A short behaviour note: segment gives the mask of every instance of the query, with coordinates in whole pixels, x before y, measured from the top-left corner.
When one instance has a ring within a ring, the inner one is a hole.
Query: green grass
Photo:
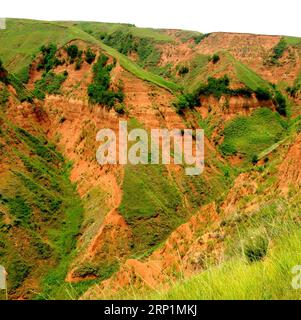
[[[133,247],[133,252],[142,252],[150,248],[164,240],[173,229],[185,221],[185,213],[183,209],[183,199],[177,187],[174,182],[168,175],[166,168],[162,165],[126,165],[123,186],[123,198],[119,210],[131,227],[134,236]]]
[[[100,41],[100,45],[103,50],[104,50],[110,55],[117,59],[120,63],[122,67],[123,67],[131,73],[143,80],[147,81],[164,88],[172,92],[177,92],[180,88],[178,85],[170,81],[168,81],[161,77],[143,69],[124,55],[120,53],[116,50],[115,49],[108,46],[101,42]]]
[[[41,46],[50,43],[56,43],[59,47],[74,39],[81,39],[85,41],[91,41],[92,37],[78,29],[70,28],[50,22],[16,19],[7,19],[7,26],[6,30],[0,30],[0,43],[5,44],[0,46],[0,56],[5,66],[9,72],[18,73],[23,71],[23,69],[31,63],[34,55],[38,54]]]
[[[299,249],[301,242],[301,237],[300,230],[295,230],[293,234],[278,241],[274,250],[272,250],[266,260],[251,264],[239,259],[234,259],[216,268],[211,269],[198,276],[194,277],[186,282],[175,286],[167,293],[155,297],[158,299],[169,299],[174,300],[185,299],[192,300],[196,299],[203,300],[215,300],[219,299],[226,300],[254,300],[295,299],[299,300],[301,296],[300,291],[293,289],[291,285],[293,277],[292,270],[293,267],[300,264],[301,255]]]
[[[150,28],[138,28],[132,25],[127,24],[115,23],[90,22],[74,22],[70,24],[72,24],[77,27],[80,28],[86,32],[100,35],[107,34],[111,34],[117,31],[130,32],[133,36],[141,38],[148,38],[160,42],[169,42],[173,41],[173,38],[169,36],[162,31]]]
[[[107,46],[98,39],[84,31],[75,25],[71,23],[46,22],[42,21],[14,19],[7,19],[7,30],[0,30],[0,43],[5,43],[6,45],[0,47],[0,56],[4,64],[8,71],[17,74],[22,73],[27,66],[32,62],[34,56],[37,55],[42,45],[54,43],[59,47],[64,46],[68,41],[79,39],[91,44],[98,45],[111,56],[116,58],[124,68],[139,78],[150,82],[173,92],[180,89],[177,85],[145,70],[111,47]],[[140,36],[144,35],[148,37],[151,35],[156,39],[160,39],[171,40],[164,34],[153,32],[149,29],[144,29],[140,31],[136,31]]]
[[[24,280],[28,277],[33,278],[38,282],[45,277],[43,284],[43,293],[54,293],[64,281],[66,275],[68,264],[76,243],[76,239],[82,220],[82,208],[81,201],[69,179],[70,165],[49,141],[44,136],[34,136],[27,131],[13,125],[1,117],[1,135],[0,139],[3,146],[0,153],[1,159],[5,158],[11,166],[11,171],[8,171],[5,181],[1,181],[1,188],[0,207],[10,221],[5,223],[0,213],[0,242],[2,238],[5,244],[4,248],[0,248],[0,256],[1,264],[5,265],[10,271],[9,282],[9,291],[11,295],[22,286]],[[24,245],[13,245],[12,239],[21,244],[25,241]],[[32,297],[35,293],[27,290],[26,295]]]
[[[284,37],[285,40],[288,44],[293,46],[298,45],[301,43],[301,38],[297,37],[285,36],[287,37]]]
[[[130,288],[117,294],[113,299],[131,299],[206,300],[248,300],[257,299],[262,300],[285,299],[301,299],[300,289],[296,290],[292,286],[292,281],[299,273],[293,274],[292,270],[295,266],[300,265],[301,255],[299,248],[301,244],[300,218],[301,199],[297,188],[290,191],[290,199],[279,197],[278,191],[258,200],[259,208],[250,212],[240,211],[236,214],[224,217],[221,224],[214,232],[221,232],[225,235],[223,239],[223,260],[213,264],[209,259],[204,261],[204,270],[185,280],[182,274],[177,280],[170,278],[171,287],[167,290],[137,290]],[[241,201],[251,201],[247,196],[242,196]],[[250,251],[256,254],[251,260]]]
[[[277,114],[266,108],[262,108],[253,112],[250,117],[238,117],[226,124],[224,131],[224,140],[219,149],[226,155],[229,155],[239,153],[244,155],[251,159],[253,156],[258,154],[278,142],[284,137],[286,126],[286,124],[282,118]]]
[[[185,76],[181,78],[178,79],[178,83],[184,87],[186,88],[186,90],[191,92],[195,90],[199,86],[200,82],[204,82],[205,78],[200,78],[200,77],[204,72],[206,69],[210,57],[206,55],[197,55],[197,56],[193,58],[188,67],[190,72]]]
[[[239,80],[249,88],[253,90],[260,88],[270,89],[270,86],[268,82],[260,77],[260,76],[253,71],[241,62],[235,59],[231,56],[229,54],[229,58],[232,62],[236,71],[237,76]]]
[[[229,235],[225,242],[227,246],[226,255],[226,261],[218,266],[212,267],[186,281],[177,284],[167,292],[152,296],[152,298],[163,299],[249,299],[269,300],[274,299],[301,299],[300,290],[293,289],[292,282],[294,275],[292,271],[293,267],[300,264],[301,256],[299,248],[301,244],[300,222],[295,219],[299,216],[300,204],[300,199],[298,195],[290,199],[291,204],[286,200],[277,200],[271,204],[267,204],[251,217],[243,216],[237,221],[230,217],[225,224]],[[256,235],[260,235],[268,240],[268,250],[265,255],[255,262],[249,262],[246,258],[246,243]]]

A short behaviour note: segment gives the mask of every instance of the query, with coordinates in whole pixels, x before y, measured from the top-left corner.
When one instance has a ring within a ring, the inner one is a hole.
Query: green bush
[[[104,43],[115,48],[116,49],[121,53],[127,55],[132,52],[137,50],[136,49],[136,41],[133,36],[130,32],[126,32],[119,30],[112,33],[113,34],[106,35],[106,36],[103,40]]]
[[[266,90],[268,89],[260,88],[258,88],[255,90],[255,94],[258,100],[262,101],[266,101],[272,99],[272,95],[271,95],[270,91]]]
[[[288,47],[288,45],[285,39],[286,38],[281,38],[279,42],[277,44],[272,50],[272,52],[270,56],[268,58],[266,62],[268,64],[273,65],[278,64],[278,60],[281,58]]]
[[[279,114],[285,116],[287,116],[287,103],[285,98],[280,91],[276,91],[275,95],[276,109]]]
[[[82,58],[78,58],[76,61],[75,66],[75,70],[80,70],[82,65],[82,61],[83,63]]]
[[[269,242],[266,236],[264,235],[255,235],[251,237],[250,237],[244,245],[244,254],[245,256],[249,262],[254,262],[259,261],[265,257],[267,253],[268,249]]]
[[[17,75],[18,79],[24,83],[25,84],[27,84],[29,80],[30,76],[29,73],[31,68],[31,64],[28,65],[23,68],[22,69]]]
[[[43,45],[40,50],[42,54],[42,58],[40,62],[37,67],[38,70],[44,70],[47,72],[51,70],[55,67],[63,63],[56,57],[57,47],[55,44],[50,44],[47,46]]]
[[[88,95],[91,103],[98,104],[102,104],[110,108],[114,106],[116,102],[122,103],[124,99],[124,95],[121,89],[116,92],[110,89],[110,73],[113,66],[112,64],[107,65],[108,57],[102,54],[99,58],[97,62],[93,66],[93,81],[88,87]]]
[[[72,45],[67,46],[66,50],[69,57],[73,60],[77,57],[78,57],[79,51],[78,47],[76,45],[72,44]]]
[[[214,54],[211,59],[211,60],[215,65],[220,59],[220,58],[218,54]]]
[[[201,34],[194,36],[195,45],[196,44],[202,43],[200,42],[203,40],[211,34],[209,33],[205,34]]]
[[[89,47],[85,53],[85,60],[88,64],[92,64],[94,62],[96,55]]]
[[[296,98],[299,91],[300,93],[301,89],[301,85],[299,84],[297,84],[291,87],[287,87],[286,92],[292,97]]]
[[[199,96],[195,94],[186,93],[188,94],[183,94],[178,98],[177,102],[174,102],[173,104],[177,112],[177,113],[181,114],[183,113],[185,109],[191,109],[196,106],[200,104]]]
[[[281,58],[283,55],[288,46],[286,40],[283,38],[281,38],[277,45],[273,48],[273,58],[277,60]]]
[[[23,225],[27,225],[30,221],[31,213],[32,215],[31,209],[25,200],[21,195],[17,195],[13,198],[7,200],[8,207],[11,215],[16,217]]]
[[[208,96],[212,95],[220,100],[221,95],[235,96],[239,95],[240,96],[251,97],[253,91],[249,88],[245,87],[236,89],[229,89],[230,81],[229,77],[226,75],[220,78],[209,77],[206,84],[202,84],[192,93],[188,93],[181,95],[178,99],[178,101],[173,104],[175,107],[178,113],[183,113],[184,110],[188,108],[192,108],[199,105],[201,96]]]

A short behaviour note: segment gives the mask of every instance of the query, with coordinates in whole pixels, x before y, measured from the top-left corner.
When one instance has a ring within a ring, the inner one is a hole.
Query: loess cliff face
[[[0,70],[1,111],[0,116],[0,263],[8,266],[11,298],[29,299],[38,294],[43,298],[59,298],[64,284],[69,282],[77,288],[76,298],[93,299],[117,296],[128,288],[157,290],[167,288],[174,282],[205,270],[208,266],[221,263],[227,256],[225,242],[231,231],[225,221],[236,221],[238,215],[252,216],[263,202],[270,201],[275,192],[280,191],[284,197],[300,188],[300,137],[298,133],[300,96],[298,85],[300,78],[300,42],[292,45],[288,39],[280,57],[275,58],[275,48],[283,37],[239,34],[213,33],[202,37],[177,30],[160,30],[160,36],[171,37],[168,41],[145,40],[144,46],[155,52],[153,57],[144,57],[139,50],[120,54],[112,43],[110,51],[98,43],[92,31],[81,39],[63,42],[56,47],[51,58],[61,61],[47,70],[40,64],[47,58],[43,51],[39,52],[28,67],[28,80],[24,83],[15,81],[11,72]],[[181,165],[162,166],[98,165],[95,155],[99,144],[95,138],[100,129],[109,128],[118,133],[120,120],[127,120],[130,127],[181,129],[205,129],[205,172],[199,177],[187,177]],[[222,145],[228,138],[227,133],[238,120],[252,119],[259,109],[271,111],[283,128],[263,141],[264,148],[258,149],[258,158],[250,160],[241,147],[245,141],[244,124],[233,129],[240,139],[235,145],[236,151],[232,153],[223,152]],[[107,75],[102,74],[100,78],[109,77],[107,91],[123,93],[123,101],[116,108],[102,103],[92,103],[88,95],[89,87],[95,80],[95,67],[103,54],[108,58],[101,68],[110,67]],[[209,77],[219,79],[225,76],[229,77],[229,86],[199,94],[197,103],[181,112],[174,106],[181,93],[191,93],[197,84],[206,84]],[[279,90],[291,108],[287,116],[277,114],[280,102],[275,98]],[[63,74],[65,78],[57,90],[53,90],[51,79]],[[270,96],[262,98],[255,92],[261,85],[272,92]],[[41,80],[46,87],[43,98],[36,96],[37,85]],[[81,54],[71,59],[67,48],[77,47]],[[83,58],[89,48],[94,54],[93,62]],[[294,125],[290,131],[285,124],[289,115]],[[290,95],[285,88],[293,86],[297,91]],[[177,83],[177,89],[171,90],[171,82]],[[10,71],[13,62],[5,61]],[[249,94],[237,89],[247,89]],[[215,62],[212,55],[219,55]]]

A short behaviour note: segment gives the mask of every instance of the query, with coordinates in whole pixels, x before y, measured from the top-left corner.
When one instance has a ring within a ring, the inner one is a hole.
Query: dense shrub
[[[56,57],[57,47],[55,44],[50,44],[47,46],[43,45],[40,50],[42,54],[42,57],[40,62],[37,67],[38,70],[44,70],[47,72],[51,70],[55,67],[63,63]]]
[[[178,101],[174,103],[174,105],[178,113],[182,113],[185,109],[194,107],[200,104],[200,98],[203,94],[203,96],[208,96],[212,95],[219,99],[223,95],[227,95],[234,96],[238,95],[247,97],[251,97],[253,91],[247,87],[235,89],[229,89],[230,80],[226,74],[224,77],[218,78],[209,77],[206,84],[202,84],[196,89],[194,93],[190,93],[181,95],[178,99]]]
[[[209,77],[207,83],[200,86],[197,90],[198,96],[203,95],[207,96],[212,95],[216,97],[216,98],[220,98],[223,94],[229,94],[230,92],[229,88],[230,80],[229,78],[226,74],[224,77],[218,78]]]
[[[132,33],[127,31],[118,30],[110,34],[105,36],[103,40],[104,43],[114,48],[123,54],[128,55],[134,52],[137,53],[139,60],[138,62],[140,66],[148,68],[155,68],[158,64],[161,55],[161,51],[156,47],[153,40],[146,38],[140,38],[134,37]]]
[[[31,64],[28,65],[21,69],[21,70],[17,75],[18,79],[24,83],[25,84],[27,84],[29,80],[30,76],[29,73],[31,68]]]
[[[29,101],[27,102],[32,102],[32,93],[28,90],[26,88],[22,82],[16,77],[12,74],[8,74],[6,82],[12,85],[16,91],[17,95],[18,98],[20,102]]]
[[[184,94],[179,97],[177,102],[173,103],[174,107],[175,106],[177,113],[182,114],[185,109],[191,109],[199,104],[200,104],[199,97],[197,94],[192,93],[186,93],[188,94]]]
[[[278,43],[273,49],[273,58],[277,60],[281,58],[282,57],[284,53],[287,48],[287,44],[284,38],[281,38],[281,39]]]
[[[67,46],[66,50],[69,57],[73,60],[77,57],[78,57],[80,51],[79,50],[77,46],[73,44],[74,45],[71,45]]]
[[[287,87],[286,91],[290,96],[295,98],[297,95],[299,91],[300,93],[301,89],[301,84],[295,84],[295,85],[291,87]]]
[[[80,70],[82,65],[82,61],[83,63],[82,58],[78,58],[76,61],[75,66],[75,70]]]
[[[195,45],[196,44],[198,44],[203,40],[211,34],[209,33],[205,34],[201,34],[194,36]]]
[[[211,58],[211,60],[215,65],[220,59],[220,58],[218,54],[214,54]]]
[[[262,101],[266,101],[272,99],[272,96],[269,90],[262,88],[258,88],[255,90],[255,94],[258,100]]]
[[[277,45],[272,49],[272,53],[271,54],[268,58],[266,62],[268,64],[273,65],[278,64],[278,61],[283,55],[288,46],[288,45],[285,39],[283,38],[281,38]]]
[[[247,241],[244,246],[244,254],[248,261],[250,262],[254,262],[258,261],[262,259],[266,256],[268,249],[269,242],[266,236],[262,235],[256,235],[252,237]]]
[[[93,81],[88,87],[88,95],[90,99],[90,102],[97,104],[102,104],[110,108],[113,107],[116,102],[122,102],[124,98],[124,94],[120,88],[117,92],[110,90],[110,72],[113,66],[112,64],[107,65],[108,57],[102,54],[99,58],[97,62],[93,66]]]
[[[92,64],[94,62],[96,55],[89,47],[85,53],[85,60],[88,64]]]
[[[287,116],[287,103],[285,98],[280,91],[276,91],[275,96],[276,109],[279,114],[285,116]]]

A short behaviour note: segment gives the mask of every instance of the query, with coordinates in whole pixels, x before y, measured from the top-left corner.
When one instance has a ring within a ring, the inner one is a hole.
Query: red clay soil
[[[222,247],[220,241],[221,235],[209,230],[213,230],[218,226],[220,218],[216,211],[214,203],[204,207],[186,223],[177,228],[169,237],[162,248],[158,249],[148,258],[144,261],[140,261],[133,259],[129,259],[121,266],[120,270],[109,279],[104,281],[98,285],[93,286],[83,295],[82,299],[91,299],[110,296],[111,294],[128,287],[135,288],[148,287],[146,288],[156,289],[168,286],[174,278],[175,273],[182,273],[183,277],[188,276],[202,269],[202,262],[206,256],[210,255],[213,259],[217,260],[222,254]]]
[[[301,133],[296,138],[294,143],[293,143],[284,159],[279,167],[279,171],[278,175],[279,179],[277,186],[281,193],[288,195],[290,188],[300,188],[301,184]]]

